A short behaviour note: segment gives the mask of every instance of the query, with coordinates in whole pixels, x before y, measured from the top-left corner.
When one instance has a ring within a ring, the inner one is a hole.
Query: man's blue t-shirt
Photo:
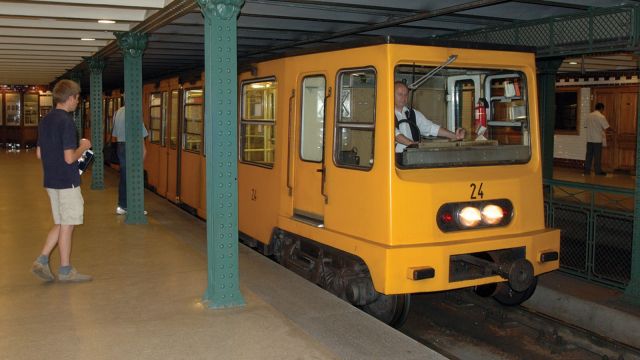
[[[44,187],[54,189],[66,189],[80,186],[80,177],[77,162],[71,164],[67,164],[64,159],[64,150],[75,150],[78,146],[77,133],[73,119],[69,113],[60,109],[55,109],[46,115],[40,123],[38,129],[38,141],[37,145],[40,147],[41,157],[44,173]]]

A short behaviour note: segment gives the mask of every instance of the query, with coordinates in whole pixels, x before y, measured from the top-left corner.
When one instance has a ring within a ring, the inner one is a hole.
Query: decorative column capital
[[[104,58],[95,56],[91,56],[93,57],[84,57],[84,58],[87,63],[91,73],[94,74],[101,74],[104,69],[106,65],[106,62]]]
[[[244,0],[197,0],[197,2],[200,7],[203,14],[206,18],[219,18],[223,20],[228,20],[232,18],[236,18],[240,12],[240,8],[244,5]]]
[[[122,51],[124,56],[141,57],[146,47],[147,43],[148,36],[146,33],[132,32],[113,32],[116,37],[118,46]]]

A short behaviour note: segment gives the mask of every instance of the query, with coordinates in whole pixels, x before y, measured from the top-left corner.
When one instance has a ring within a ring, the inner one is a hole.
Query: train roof
[[[297,49],[290,50],[275,54],[256,53],[250,54],[255,56],[240,58],[238,62],[239,66],[239,70],[248,68],[251,64],[259,62],[295,56],[319,53],[331,51],[343,50],[361,47],[389,44],[416,45],[485,50],[491,50],[535,53],[536,47],[517,46],[474,42],[428,38],[421,39],[385,36],[373,36],[369,38],[356,41],[327,44],[316,46],[311,48]]]
[[[432,46],[483,50],[506,51],[535,53],[536,49],[535,47],[516,46],[452,40],[448,40],[432,38],[426,38],[422,39],[384,36],[371,36],[371,37],[354,41],[318,45],[313,47],[294,49],[276,53],[254,53],[252,57],[238,58],[238,73],[249,71],[253,70],[253,64],[266,61],[296,56],[312,54],[371,46],[389,44],[412,45]],[[203,68],[197,68],[195,69],[185,70],[173,73],[179,77],[181,82],[195,82],[200,78]],[[150,79],[145,79],[145,82],[158,82],[167,75]]]

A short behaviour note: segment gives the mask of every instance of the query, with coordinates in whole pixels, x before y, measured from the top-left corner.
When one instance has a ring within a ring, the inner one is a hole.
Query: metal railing
[[[560,265],[562,271],[576,275],[592,281],[623,289],[629,284],[631,272],[631,260],[633,236],[634,206],[634,190],[545,179],[544,184],[545,219],[547,226],[561,229],[561,246]]]
[[[636,6],[621,6],[612,8],[590,9],[586,14],[559,16],[551,17],[538,20],[517,22],[510,25],[462,32],[440,36],[440,38],[474,42],[521,46],[536,46],[537,58],[561,56],[599,52],[631,50],[635,49],[639,44],[640,8]]]

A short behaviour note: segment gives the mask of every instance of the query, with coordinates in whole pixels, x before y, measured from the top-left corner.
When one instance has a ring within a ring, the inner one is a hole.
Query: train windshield
[[[405,83],[408,94],[403,111],[395,110],[396,141],[401,134],[409,146],[395,142],[396,166],[404,168],[451,167],[527,163],[531,157],[530,138],[529,132],[531,121],[528,111],[528,98],[526,77],[522,72],[503,69],[464,69],[450,66],[438,69],[433,67],[408,64],[397,66],[395,70],[395,91]],[[458,130],[458,139],[453,140],[456,128],[465,130],[464,139]]]

